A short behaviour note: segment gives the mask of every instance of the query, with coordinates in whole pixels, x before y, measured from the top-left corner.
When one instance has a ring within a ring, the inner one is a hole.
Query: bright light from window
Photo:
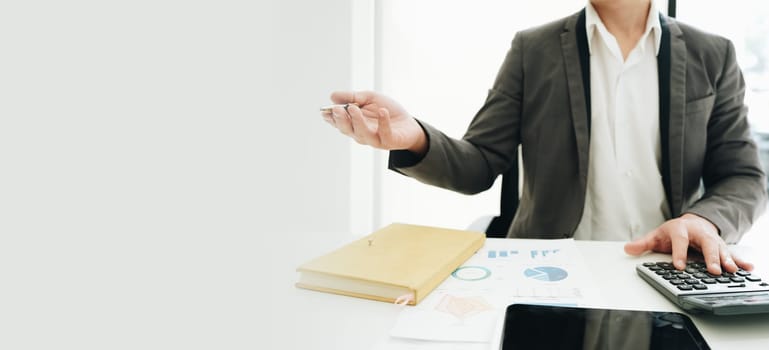
[[[549,22],[573,14],[585,6],[585,0],[554,0],[538,2],[504,1],[388,0],[381,3],[380,79],[381,91],[399,101],[415,116],[454,137],[461,137],[472,118],[483,103],[516,31]],[[498,215],[499,195],[499,184],[484,193],[474,196],[467,196],[425,185],[390,171],[383,170],[381,223],[404,222],[449,227],[464,228],[481,215]]]

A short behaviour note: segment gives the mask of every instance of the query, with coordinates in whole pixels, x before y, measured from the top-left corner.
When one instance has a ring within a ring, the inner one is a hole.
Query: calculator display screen
[[[517,304],[507,307],[502,338],[502,349],[674,349],[678,350],[697,349],[710,349],[705,341],[690,319],[685,314],[670,312],[655,312],[583,308]]]

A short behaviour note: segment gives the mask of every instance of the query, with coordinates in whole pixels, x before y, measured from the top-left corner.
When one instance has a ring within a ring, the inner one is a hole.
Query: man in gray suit
[[[517,34],[486,100],[461,140],[450,138],[430,125],[409,115],[396,101],[375,92],[336,92],[330,97],[335,104],[350,104],[322,114],[326,121],[359,143],[390,151],[390,168],[426,183],[469,194],[487,190],[498,176],[517,164],[518,147],[521,146],[523,185],[519,206],[507,237],[627,240],[625,251],[635,256],[649,250],[671,253],[676,268],[683,269],[689,246],[702,252],[711,273],[753,268],[751,264],[732,255],[725,244],[737,242],[763,210],[766,202],[765,177],[758,160],[757,149],[751,138],[743,99],[745,87],[732,45],[727,39],[703,32],[660,14],[652,0],[593,0],[579,13]]]

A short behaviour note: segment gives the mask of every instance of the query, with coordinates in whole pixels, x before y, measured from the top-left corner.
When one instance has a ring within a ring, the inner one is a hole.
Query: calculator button
[[[646,262],[642,264],[644,265],[642,266],[649,267],[656,266],[657,264],[653,262]]]
[[[663,270],[663,268],[659,266],[654,265],[652,266],[647,266],[650,270],[655,271]]]
[[[687,267],[685,270],[687,273],[694,274],[699,272],[699,269],[694,267]]]
[[[749,281],[753,282],[757,282],[761,281],[761,278],[753,276],[745,276],[745,278]]]
[[[665,274],[667,275],[662,275],[661,277],[666,280],[676,279],[678,277],[672,274]]]
[[[751,274],[752,273],[742,270],[740,270],[736,272],[737,275],[745,277],[746,276],[750,276]]]
[[[745,287],[747,286],[743,283],[741,284],[732,284],[726,287],[731,288],[736,288]]]
[[[685,282],[686,283],[691,285],[700,284],[700,281],[696,279],[686,279]]]
[[[678,279],[672,279],[668,281],[672,284],[677,285],[685,284],[685,281]]]
[[[716,280],[712,278],[703,278],[702,281],[703,283],[710,284],[715,284],[716,282]]]
[[[669,262],[658,262],[656,265],[664,269],[669,270],[674,270],[675,268],[673,264]]]
[[[667,270],[664,270],[660,269],[654,272],[658,275],[665,275],[669,273]]]
[[[684,285],[677,285],[678,289],[683,290],[692,290],[692,286],[690,285],[682,284]]]
[[[677,277],[680,279],[685,279],[683,280],[690,279],[693,277],[691,275],[683,273],[679,274],[677,274]]]
[[[692,288],[699,290],[705,290],[709,288],[706,285],[702,284],[696,284],[691,286],[694,287]]]
[[[727,272],[723,272],[722,275],[724,277],[730,277],[730,278],[735,276],[734,274]]]
[[[732,281],[728,278],[724,277],[720,277],[715,279],[720,283],[729,283]]]
[[[731,281],[736,282],[744,282],[745,280],[743,278],[739,277],[730,277]]]
[[[703,273],[695,273],[693,276],[696,278],[705,279],[703,278],[708,278],[709,276],[707,274]]]

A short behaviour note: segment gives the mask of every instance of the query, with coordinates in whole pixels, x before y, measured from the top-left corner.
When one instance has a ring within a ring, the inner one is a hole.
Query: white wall
[[[350,141],[323,121],[318,112],[318,107],[329,103],[329,94],[336,89],[349,89],[352,81],[351,58],[351,22],[352,0],[322,1],[269,1],[276,10],[269,15],[271,26],[260,33],[262,37],[268,36],[272,43],[268,48],[258,48],[260,56],[272,57],[273,62],[261,65],[269,79],[255,79],[257,85],[265,91],[255,100],[261,102],[259,107],[251,101],[243,101],[253,108],[255,125],[259,130],[254,134],[257,144],[255,160],[260,171],[258,176],[261,219],[270,229],[282,232],[310,231],[333,232],[349,230],[350,192]]]
[[[34,1],[4,1],[0,7],[0,279],[2,286],[0,330],[5,347],[51,348],[79,344],[79,348],[98,348],[118,342],[131,349],[159,339],[200,348],[199,338],[227,344],[230,329],[222,329],[215,318],[191,316],[187,324],[168,324],[179,315],[198,311],[220,316],[212,300],[194,300],[221,291],[254,303],[246,306],[270,316],[280,313],[279,297],[292,282],[296,263],[310,257],[294,255],[290,247],[274,244],[276,235],[295,235],[297,244],[306,244],[308,235],[331,246],[349,238],[351,202],[351,142],[321,120],[317,107],[327,104],[330,91],[352,87],[352,0],[307,1],[271,0],[234,0]],[[243,327],[260,337],[266,326],[259,315]],[[253,276],[235,275],[221,266],[248,266]],[[191,337],[187,334],[191,325],[210,332]]]
[[[327,103],[330,90],[350,87],[351,1],[200,1],[148,0],[112,2],[82,1],[5,1],[0,12],[0,219],[4,234],[49,236],[52,231],[86,240],[98,235],[123,234],[147,237],[161,232],[180,236],[238,231],[268,234],[302,231],[336,232],[349,230],[349,142],[322,122],[316,107]]]
[[[503,0],[464,1],[456,0],[389,0],[381,2],[381,52],[381,78],[379,83],[383,92],[396,98],[414,115],[453,137],[460,138],[484,101],[516,31],[542,24],[573,13],[584,7],[585,0],[564,0],[541,2],[514,2]],[[385,223],[395,221],[447,227],[464,228],[481,216],[499,214],[500,180],[488,191],[472,196],[468,196],[423,184],[390,171],[382,170],[381,222]]]

